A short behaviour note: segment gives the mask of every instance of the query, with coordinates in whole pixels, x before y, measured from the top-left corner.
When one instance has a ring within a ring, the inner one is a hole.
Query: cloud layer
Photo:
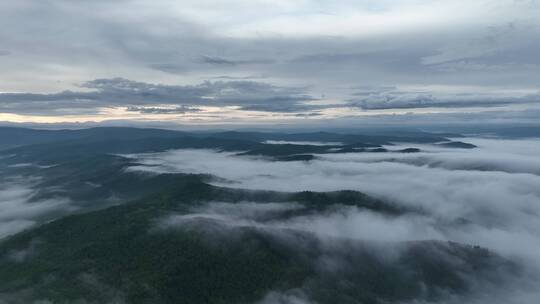
[[[138,171],[209,173],[228,180],[217,184],[229,187],[286,191],[316,191],[357,190],[418,212],[398,218],[389,218],[354,208],[337,210],[333,213],[298,218],[277,224],[287,227],[319,233],[359,239],[377,239],[397,241],[432,239],[449,240],[486,247],[506,256],[526,262],[534,268],[540,268],[538,254],[540,241],[537,236],[540,231],[539,221],[540,177],[534,155],[540,145],[537,140],[515,140],[511,141],[480,139],[468,139],[481,148],[465,151],[423,146],[425,152],[412,154],[391,154],[361,153],[322,155],[310,162],[272,162],[256,158],[237,157],[232,154],[201,150],[180,150],[154,154],[140,155],[137,160],[142,164],[129,169]],[[233,224],[243,223],[233,219]]]
[[[540,66],[538,62],[540,24],[537,17],[540,8],[535,1],[494,0],[468,1],[354,1],[344,0],[325,3],[318,1],[230,1],[226,4],[212,0],[182,2],[162,0],[145,3],[137,0],[80,2],[26,0],[0,4],[0,26],[11,30],[0,33],[0,92],[9,93],[0,95],[0,113],[24,115],[33,114],[64,116],[72,114],[94,114],[101,107],[120,106],[155,106],[159,104],[235,106],[250,110],[278,112],[304,112],[320,109],[304,102],[322,98],[328,104],[346,104],[366,110],[397,109],[414,109],[430,107],[459,108],[506,106],[515,111],[514,106],[538,102],[538,78]],[[397,87],[393,92],[376,92],[367,96],[358,95],[358,86]],[[218,78],[225,80],[237,79],[241,82],[206,82]],[[20,121],[20,117],[4,116],[3,120]],[[264,84],[253,81],[265,78]]]
[[[12,93],[0,94],[0,111],[14,113],[45,114],[67,114],[71,111],[79,114],[88,111],[96,110],[101,107],[127,107],[129,111],[144,113],[163,114],[185,112],[193,112],[189,106],[212,106],[216,107],[235,106],[242,108],[266,111],[288,112],[309,107],[302,102],[315,99],[305,94],[300,88],[279,87],[264,83],[251,81],[207,81],[197,85],[185,85],[187,86],[153,84],[133,81],[121,78],[113,79],[97,79],[83,83],[80,87],[92,91],[66,91],[50,94]],[[174,111],[170,111],[165,108],[155,108],[156,105],[176,106]]]

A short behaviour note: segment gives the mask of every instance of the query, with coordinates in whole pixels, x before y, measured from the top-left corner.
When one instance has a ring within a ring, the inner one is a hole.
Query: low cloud
[[[398,156],[392,155],[374,155],[360,156],[362,161],[367,162],[377,162],[381,163],[390,162],[412,165],[421,167],[426,166],[433,168],[441,168],[449,170],[480,171],[487,171],[513,173],[519,173],[540,175],[540,162],[536,156],[536,150],[540,145],[540,140],[536,139],[523,140],[501,139],[494,140],[490,139],[466,138],[458,139],[469,142],[474,142],[478,149],[468,150],[463,150],[452,148],[436,147],[432,145],[424,145],[412,144],[392,146],[393,149],[413,147],[420,149],[423,153],[416,153]],[[351,155],[343,156],[344,161],[354,161],[358,159],[359,155]]]
[[[272,291],[267,293],[262,300],[261,300],[254,304],[308,304],[312,303],[305,294],[302,290],[298,289],[296,290],[292,290],[285,292]]]
[[[137,160],[142,164],[129,169],[157,172],[209,173],[230,181],[219,185],[230,187],[284,191],[316,191],[357,190],[410,209],[421,211],[418,215],[389,218],[365,211],[345,208],[329,214],[300,217],[279,223],[281,226],[313,232],[362,239],[376,238],[397,241],[432,239],[446,240],[482,246],[505,256],[526,262],[532,269],[540,269],[540,260],[536,252],[540,252],[539,225],[540,176],[533,172],[536,164],[526,167],[525,163],[533,158],[534,151],[540,148],[540,143],[535,140],[519,140],[509,141],[483,139],[474,141],[480,148],[469,150],[433,148],[425,152],[416,154],[392,154],[360,153],[321,155],[311,162],[272,162],[258,158],[238,157],[233,154],[202,150],[183,150],[154,154],[140,155]]]
[[[258,303],[313,303],[321,287],[335,291],[335,297],[341,296],[340,290],[346,291],[366,277],[373,275],[399,281],[401,277],[392,273],[393,268],[404,277],[416,272],[422,272],[426,260],[437,261],[441,268],[439,275],[458,275],[460,281],[467,285],[467,293],[452,294],[452,287],[441,285],[422,276],[413,281],[411,287],[416,284],[423,286],[423,290],[438,288],[443,301],[438,303],[458,303],[462,301],[473,303],[493,302],[508,303],[517,293],[510,292],[491,297],[485,294],[495,295],[497,290],[519,290],[520,299],[537,297],[533,287],[515,276],[503,261],[489,255],[482,256],[485,264],[478,268],[470,264],[475,255],[483,252],[468,246],[462,247],[445,242],[447,230],[452,230],[443,221],[426,216],[408,214],[390,217],[353,207],[331,206],[325,211],[315,211],[296,203],[263,203],[247,202],[233,203],[212,202],[193,208],[186,214],[171,215],[159,221],[159,229],[186,229],[195,233],[201,233],[210,248],[224,242],[238,242],[249,235],[260,235],[270,242],[276,242],[283,253],[310,265],[313,272],[298,286],[282,286],[291,289],[283,291],[269,291]],[[377,265],[377,274],[371,274],[369,265],[373,263]],[[428,292],[420,293],[414,299],[421,301]],[[412,292],[407,295],[398,293],[393,296],[408,298]],[[369,284],[358,288],[370,292]],[[374,296],[384,298],[383,292]]]
[[[388,216],[356,207],[341,206],[337,205],[324,212],[312,212],[305,206],[293,203],[260,203],[250,202],[232,203],[212,202],[201,207],[193,208],[189,214],[181,215],[175,215],[168,217],[161,222],[162,227],[189,225],[204,220],[214,221],[229,227],[252,227],[269,230],[291,230],[311,233],[323,239],[332,238],[340,238],[379,242],[398,242],[428,240],[445,240],[444,235],[435,228],[435,223],[427,217],[416,215],[409,215],[401,217]]]
[[[32,182],[26,179],[16,177],[0,180],[0,197],[3,197],[0,201],[0,239],[19,232],[47,219],[56,214],[75,210],[77,208],[71,205],[68,199],[57,197],[56,198],[44,199],[34,201],[33,198],[37,193]]]

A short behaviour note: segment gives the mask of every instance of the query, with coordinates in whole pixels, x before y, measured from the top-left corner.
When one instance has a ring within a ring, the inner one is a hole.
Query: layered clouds
[[[75,2],[59,0],[46,2],[27,0],[0,4],[0,27],[11,29],[0,34],[0,73],[1,93],[0,119],[14,121],[39,121],[41,115],[56,116],[52,121],[89,121],[125,118],[136,121],[133,111],[118,113],[103,108],[142,106],[159,109],[138,112],[140,118],[158,120],[177,119],[181,115],[192,115],[203,121],[211,119],[205,114],[166,110],[184,106],[214,106],[222,109],[217,115],[224,121],[233,116],[226,107],[233,106],[252,114],[242,112],[234,117],[258,122],[277,117],[282,120],[317,119],[372,113],[385,114],[376,110],[408,110],[417,113],[419,108],[435,107],[477,113],[486,107],[503,106],[505,111],[522,111],[538,101],[538,42],[539,24],[536,16],[540,9],[535,1],[365,1],[334,1],[328,4],[317,1],[229,1],[225,4],[218,1],[155,1],[151,3],[133,0],[114,2],[105,1]],[[366,95],[357,88],[363,86],[380,87],[396,86],[397,90]],[[106,90],[120,82],[128,85],[122,92]],[[126,91],[134,89],[133,83],[141,92]]]
[[[369,110],[386,109],[407,109],[430,108],[483,108],[500,107],[512,105],[524,105],[535,106],[540,100],[540,93],[506,92],[478,92],[474,93],[468,92],[439,92],[432,90],[412,90],[406,91],[383,87],[364,90],[354,93],[355,97],[351,99],[351,106],[354,106]]]
[[[195,85],[164,85],[138,82],[120,78],[112,79],[97,79],[80,84],[79,91],[65,91],[50,94],[8,93],[0,94],[0,110],[4,112],[50,115],[59,114],[80,114],[86,111],[96,111],[100,108],[123,107],[132,112],[162,114],[173,114],[197,111],[197,108],[189,106],[205,106],[222,107],[233,106],[265,111],[269,110],[291,112],[303,107],[302,102],[315,99],[299,88],[278,87],[269,84],[250,81],[208,81]],[[157,107],[161,105],[174,106],[173,108],[167,107]],[[85,88],[91,91],[80,91]]]

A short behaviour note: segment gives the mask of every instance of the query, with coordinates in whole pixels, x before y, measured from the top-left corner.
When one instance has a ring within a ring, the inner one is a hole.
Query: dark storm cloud
[[[41,113],[45,114],[57,111],[61,109],[74,109],[74,112],[79,113],[79,109],[94,109],[98,107],[133,106],[140,112],[163,112],[163,110],[143,110],[140,106],[163,104],[178,105],[181,112],[185,112],[192,106],[202,105],[223,107],[224,106],[238,106],[244,109],[263,111],[271,111],[286,112],[307,109],[311,108],[303,102],[315,99],[304,93],[303,88],[281,87],[265,83],[250,81],[205,81],[197,85],[171,85],[155,84],[133,81],[121,78],[112,79],[97,79],[83,83],[80,87],[92,91],[66,91],[50,94],[14,93],[8,93],[0,94],[0,111],[4,112],[25,113]]]

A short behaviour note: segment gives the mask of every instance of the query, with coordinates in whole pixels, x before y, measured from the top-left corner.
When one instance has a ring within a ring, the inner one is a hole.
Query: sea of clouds
[[[437,147],[428,145],[411,145],[422,149],[421,153],[354,153],[317,155],[316,159],[311,161],[279,162],[257,157],[238,156],[233,153],[208,150],[178,150],[134,156],[139,164],[128,170],[158,173],[208,173],[224,179],[214,183],[220,186],[293,192],[306,190],[317,191],[356,190],[416,212],[392,217],[355,207],[341,207],[325,213],[304,215],[275,221],[262,221],[252,214],[268,212],[276,208],[291,208],[295,206],[260,205],[249,203],[237,205],[215,202],[198,209],[188,216],[179,215],[166,219],[166,223],[184,223],[191,218],[206,217],[231,225],[293,229],[313,233],[317,235],[357,239],[399,242],[403,241],[436,240],[452,241],[485,247],[507,258],[523,263],[531,273],[537,273],[540,268],[540,161],[537,154],[540,149],[540,139],[513,140],[469,138],[464,141],[478,145],[477,149],[461,149]],[[536,299],[536,292],[528,296]]]

